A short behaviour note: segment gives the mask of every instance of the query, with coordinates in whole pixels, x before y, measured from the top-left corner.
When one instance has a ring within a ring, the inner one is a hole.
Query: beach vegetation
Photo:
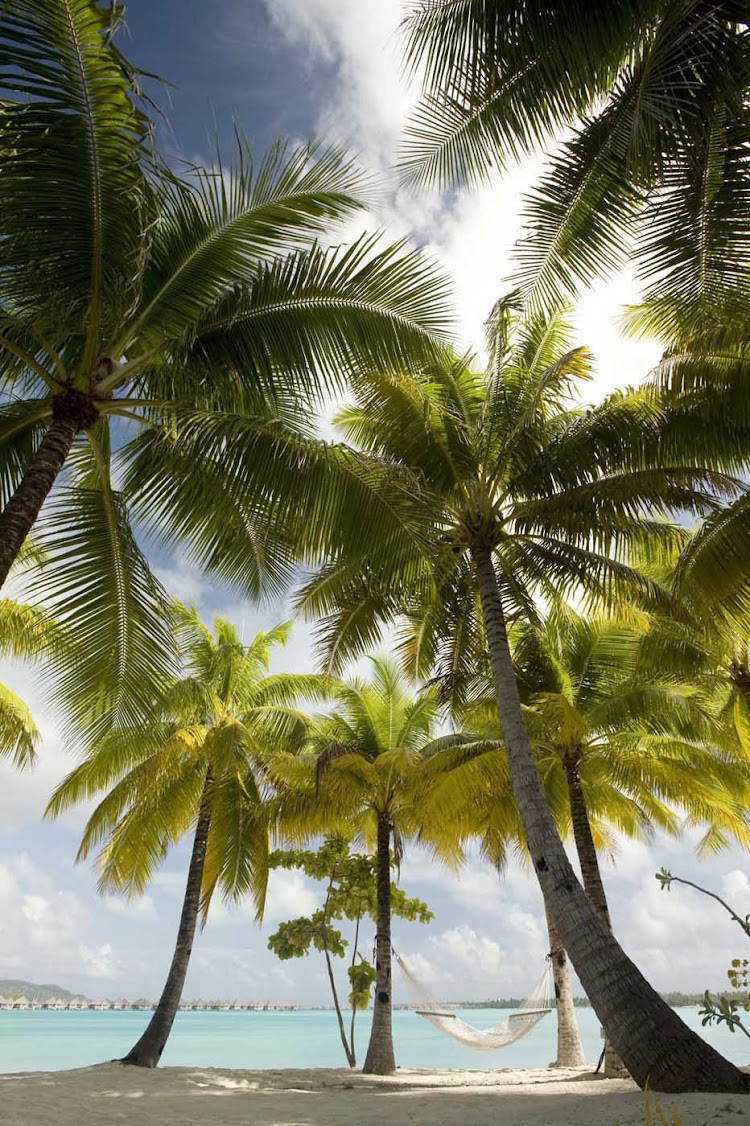
[[[279,142],[259,157],[240,128],[201,165],[165,158],[156,144],[161,85],[120,50],[124,5],[86,0],[6,0],[0,21],[0,588],[18,565],[23,598],[0,601],[0,656],[27,661],[46,654],[53,696],[81,758],[50,798],[48,816],[93,800],[77,859],[95,858],[101,892],[138,897],[179,842],[190,843],[187,880],[173,957],[154,1016],[122,1062],[156,1067],[175,1021],[197,932],[217,894],[262,913],[270,869],[295,869],[324,884],[323,904],[310,915],[282,922],[268,942],[280,959],[323,953],[347,1063],[355,1067],[354,1020],[373,996],[373,1025],[363,1071],[389,1075],[396,1067],[392,1028],[392,917],[428,922],[431,912],[393,880],[410,841],[457,868],[474,845],[500,870],[512,850],[527,859],[541,886],[571,1056],[577,1052],[566,951],[606,1031],[613,1069],[619,1056],[645,1092],[646,1122],[670,1121],[647,1089],[747,1091],[749,1079],[685,1026],[630,960],[614,937],[598,859],[619,832],[636,837],[705,825],[700,851],[748,845],[750,547],[748,301],[750,297],[750,25],[735,0],[619,0],[593,6],[584,1],[413,2],[405,23],[406,62],[424,78],[424,95],[408,128],[401,169],[410,186],[471,184],[540,147],[555,149],[527,203],[509,288],[488,317],[487,362],[451,349],[448,281],[421,251],[366,234],[340,246],[348,224],[372,204],[371,180],[342,148]],[[258,633],[248,644],[230,620],[205,625],[194,608],[171,601],[154,568],[152,547],[174,552],[245,599],[281,599],[299,579],[294,610],[314,620],[322,674],[271,673],[272,653],[289,638],[291,622]],[[573,297],[627,263],[642,289],[625,327],[666,344],[649,384],[582,402],[595,362],[573,333]],[[32,765],[40,736],[25,702],[0,685],[0,755],[20,769]],[[738,996],[703,997],[702,1020],[745,1032],[750,959],[736,958],[728,973]],[[750,937],[750,926],[717,895],[661,869],[662,888],[685,883],[718,901]],[[321,404],[334,399],[339,442],[320,437]],[[346,960],[351,1021],[347,1030],[333,960]],[[376,922],[374,960],[359,951],[364,919]],[[569,833],[576,843],[582,886],[562,845]]]
[[[268,940],[268,947],[282,960],[307,956],[313,948],[323,953],[342,1045],[349,1067],[356,1067],[355,1027],[357,1013],[369,1006],[378,971],[372,961],[360,951],[362,924],[377,920],[377,873],[374,856],[351,852],[351,841],[340,835],[325,840],[316,851],[289,849],[274,851],[269,858],[269,869],[301,870],[309,879],[324,883],[324,899],[321,907],[310,915],[282,922]],[[392,882],[390,892],[391,917],[427,923],[434,917],[423,900],[407,896],[398,885]],[[346,959],[349,945],[352,951],[347,964],[348,992],[347,1001],[351,1014],[347,1031],[332,959]],[[338,925],[343,919],[353,924],[353,935],[350,943]],[[392,855],[391,866],[395,868],[395,859]]]
[[[738,1028],[750,1039],[750,1033],[740,1013],[750,1011],[750,959],[737,957],[733,959],[727,973],[733,992],[729,994],[722,994],[715,997],[707,989],[702,998],[702,1006],[699,1010],[703,1025],[716,1024],[724,1025],[733,1034]],[[690,887],[718,903],[741,928],[746,937],[750,938],[750,915],[741,916],[718,894],[690,880],[674,875],[664,867],[654,874],[663,891],[670,891],[675,883]]]
[[[322,834],[354,834],[374,858],[376,943],[372,1030],[363,1069],[366,1073],[391,1074],[396,1068],[392,1029],[393,986],[391,925],[395,902],[398,912],[414,909],[416,918],[425,917],[422,904],[410,905],[398,888],[393,900],[392,865],[399,866],[408,842],[416,839],[446,863],[458,864],[463,856],[454,826],[447,817],[426,816],[426,797],[432,787],[467,755],[475,755],[476,743],[457,735],[435,735],[439,706],[435,689],[417,690],[392,658],[369,657],[369,676],[334,681],[327,712],[310,718],[304,745],[297,754],[275,754],[268,770],[276,791],[275,829],[289,844],[302,843]]]
[[[246,644],[231,622],[217,617],[211,631],[192,608],[176,603],[171,606],[169,625],[176,639],[182,672],[151,704],[150,715],[139,725],[119,725],[90,746],[84,759],[57,785],[46,812],[54,818],[83,800],[99,799],[85,826],[77,860],[96,857],[100,891],[130,897],[142,895],[171,850],[185,837],[191,838],[189,868],[174,953],[162,994],[149,1024],[122,1062],[148,1067],[157,1066],[178,1011],[199,919],[207,920],[216,890],[231,902],[249,897],[261,918],[268,872],[269,828],[264,805],[265,767],[274,747],[291,747],[303,740],[307,726],[294,702],[307,692],[320,693],[320,679],[268,671],[273,651],[288,641],[290,621],[260,632]]]
[[[670,605],[670,589],[630,561],[647,541],[669,556],[684,536],[673,514],[710,515],[743,490],[736,478],[719,472],[724,463],[732,470],[748,450],[743,426],[705,427],[688,399],[672,402],[655,387],[613,394],[592,407],[583,407],[573,398],[576,385],[590,374],[591,355],[573,344],[565,315],[541,317],[512,295],[497,304],[490,322],[491,357],[487,373],[477,372],[465,358],[446,359],[419,372],[390,371],[368,385],[337,418],[344,435],[369,454],[413,473],[403,540],[410,550],[370,552],[366,570],[352,550],[341,554],[302,587],[299,606],[321,620],[320,635],[325,657],[334,666],[359,653],[384,624],[407,619],[413,624],[399,650],[413,676],[459,686],[471,682],[472,670],[485,667],[493,679],[512,787],[535,872],[574,967],[628,1069],[639,1080],[679,1087],[693,1068],[695,1084],[744,1086],[744,1080],[730,1064],[725,1067],[658,997],[622,951],[576,879],[564,850],[538,772],[513,664],[508,627],[515,620],[539,621],[541,604],[570,595],[589,608],[614,610],[625,603],[646,612]],[[639,1036],[647,1011],[674,1049],[665,1054],[647,1035]],[[413,549],[416,526],[425,545],[420,558]],[[445,690],[440,698],[455,707],[462,697]]]
[[[72,723],[87,730],[104,712],[111,721],[136,722],[139,703],[159,696],[173,672],[173,651],[165,626],[164,595],[141,544],[145,532],[169,547],[181,542],[189,558],[251,596],[279,590],[295,554],[280,530],[273,542],[266,531],[281,524],[289,481],[299,470],[297,434],[306,433],[320,395],[364,371],[430,351],[448,325],[446,285],[426,258],[402,244],[387,245],[366,235],[351,245],[323,249],[340,225],[366,207],[368,180],[339,149],[278,144],[259,157],[238,128],[230,157],[216,149],[208,166],[165,162],[154,146],[156,110],[142,89],[153,81],[139,73],[118,48],[124,5],[78,0],[10,0],[0,19],[0,171],[0,381],[0,586],[33,526],[46,559],[30,590],[79,641],[76,663],[57,688]],[[253,480],[226,494],[217,480],[216,450],[228,470],[227,443]]]

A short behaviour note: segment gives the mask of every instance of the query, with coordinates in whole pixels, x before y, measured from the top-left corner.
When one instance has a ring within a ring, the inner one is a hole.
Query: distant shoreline
[[[0,997],[0,1012],[27,1012],[31,1011],[56,1012],[153,1012],[156,1006],[154,1002],[143,999],[131,1002],[126,999],[114,1000],[90,1000],[83,997],[34,999],[23,997],[16,998]],[[334,1012],[331,1006],[303,1006],[293,1003],[281,1002],[207,1001],[199,1000],[180,1003],[179,1011],[203,1013],[212,1012],[226,1013],[231,1012],[277,1013],[310,1012]],[[520,999],[511,998],[477,1001],[448,1001],[440,1003],[452,1009],[475,1010],[518,1010],[524,1002]],[[667,993],[660,996],[673,1008],[688,1007],[703,1004],[704,994]],[[590,1003],[586,997],[576,997],[573,1002],[577,1008],[590,1008]],[[394,1009],[398,1011],[414,1011],[417,1006],[413,1004],[395,1004]],[[743,995],[733,992],[726,992],[721,995],[736,999],[742,999]]]

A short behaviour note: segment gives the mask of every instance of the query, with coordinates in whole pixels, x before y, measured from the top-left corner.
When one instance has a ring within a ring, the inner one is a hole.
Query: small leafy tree
[[[750,1032],[743,1022],[739,1011],[750,1012],[750,960],[745,958],[734,958],[727,973],[732,989],[745,995],[738,998],[722,995],[714,999],[707,989],[704,994],[703,1007],[699,1010],[703,1026],[715,1023],[726,1024],[730,1032],[734,1033],[738,1028],[750,1039]],[[718,902],[742,929],[746,936],[750,939],[750,915],[740,916],[728,903],[715,893],[698,885],[693,882],[673,875],[663,867],[654,877],[660,882],[662,890],[671,890],[672,883],[680,883],[693,888]]]
[[[351,839],[337,835],[326,839],[317,851],[295,850],[276,850],[269,859],[270,867],[302,870],[309,878],[325,883],[325,898],[322,906],[310,915],[282,922],[269,939],[268,946],[281,960],[307,956],[313,948],[323,953],[343,1047],[349,1066],[356,1067],[355,1038],[356,1013],[368,1007],[371,990],[376,978],[376,967],[358,950],[360,927],[365,918],[377,919],[377,875],[375,857],[351,852]],[[349,942],[334,923],[346,919],[354,924],[354,935],[347,973],[349,984],[348,1000],[351,1010],[350,1026],[347,1033],[337,988],[332,958],[346,958]],[[402,889],[391,884],[391,910],[393,915],[413,921],[428,923],[434,916],[421,899],[407,897]]]

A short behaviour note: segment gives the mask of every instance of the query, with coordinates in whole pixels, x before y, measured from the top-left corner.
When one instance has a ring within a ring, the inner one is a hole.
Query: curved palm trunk
[[[391,825],[388,816],[381,814],[378,819],[377,834],[377,900],[376,977],[372,1029],[363,1071],[367,1074],[391,1074],[396,1069],[392,1032],[392,990],[390,844]]]
[[[207,799],[212,779],[210,771],[206,779],[198,822],[194,838],[184,900],[173,958],[163,991],[151,1020],[143,1034],[121,1063],[151,1068],[157,1067],[177,1013],[188,969],[200,908],[201,889],[211,817]]]
[[[570,803],[574,838],[582,875],[584,889],[589,900],[611,932],[611,920],[583,790],[580,777],[579,765],[574,758],[567,758],[564,764]],[[604,1064],[605,1077],[614,1078],[627,1077],[628,1072],[622,1060],[614,1048],[609,1037],[605,1035]]]
[[[576,1017],[569,971],[566,953],[549,910],[545,903],[545,909],[549,941],[549,948],[555,988],[557,1027],[557,1054],[553,1067],[577,1067],[585,1064],[585,1056]]]
[[[54,420],[39,446],[15,492],[0,514],[0,588],[5,583],[9,572],[37,518],[44,502],[64,465],[79,428],[72,418],[62,417]]]
[[[535,871],[567,952],[600,1020],[636,1082],[657,1091],[749,1091],[750,1079],[687,1027],[653,989],[607,929],[576,878],[558,834],[542,788],[523,716],[510,652],[502,603],[492,560],[490,545],[476,547],[473,553],[502,730],[506,746],[513,789]]]

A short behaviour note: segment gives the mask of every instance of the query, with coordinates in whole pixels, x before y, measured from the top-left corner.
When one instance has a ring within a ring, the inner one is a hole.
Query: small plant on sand
[[[682,1120],[679,1111],[676,1107],[672,1107],[670,1113],[666,1112],[658,1100],[653,1097],[647,1086],[644,1091],[644,1112],[645,1126],[682,1126]]]
[[[322,906],[308,917],[300,917],[282,923],[268,941],[269,948],[282,960],[306,956],[313,948],[323,953],[344,1051],[350,1067],[356,1067],[355,1036],[356,1013],[368,1007],[372,987],[376,978],[376,968],[359,950],[360,927],[365,918],[377,919],[377,878],[375,857],[350,852],[350,840],[338,835],[327,838],[317,851],[287,850],[274,852],[270,858],[270,868],[299,869],[312,879],[325,883],[325,898]],[[348,1002],[351,1009],[350,1025],[347,1031],[337,988],[332,959],[346,957],[350,943],[334,923],[345,919],[355,925],[347,974],[349,982]],[[422,900],[407,897],[403,890],[391,884],[391,911],[394,916],[427,923],[434,917]]]

